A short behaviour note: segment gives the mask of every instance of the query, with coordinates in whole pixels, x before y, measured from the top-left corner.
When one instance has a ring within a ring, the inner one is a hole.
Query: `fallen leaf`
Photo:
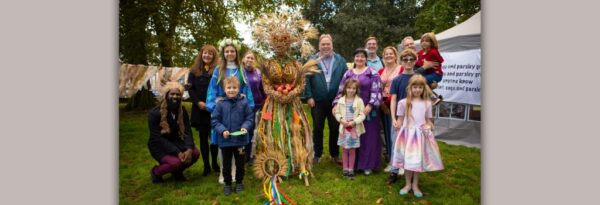
[[[376,202],[377,204],[381,204],[383,202],[383,198],[379,198]]]
[[[212,205],[218,205],[218,201],[214,200],[212,203]]]

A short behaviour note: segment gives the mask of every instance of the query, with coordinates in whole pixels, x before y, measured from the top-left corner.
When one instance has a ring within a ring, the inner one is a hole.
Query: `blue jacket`
[[[211,124],[216,136],[216,143],[220,148],[225,147],[229,147],[244,146],[248,144],[250,140],[248,134],[241,136],[229,136],[226,140],[222,134],[225,130],[231,133],[238,131],[242,128],[246,128],[249,132],[254,125],[254,113],[249,105],[248,101],[244,95],[239,95],[235,98],[231,99],[232,98],[223,97],[217,98],[217,104],[211,115]]]
[[[325,74],[322,72],[317,73],[306,77],[304,98],[306,99],[313,98],[316,102],[325,101],[333,101],[338,91],[339,85],[344,74],[347,70],[347,63],[345,59],[339,54],[335,53],[335,60],[333,66],[333,71],[329,88],[327,87],[326,83]],[[317,64],[319,70],[323,70],[320,63]],[[318,54],[311,57],[313,59],[319,57]]]

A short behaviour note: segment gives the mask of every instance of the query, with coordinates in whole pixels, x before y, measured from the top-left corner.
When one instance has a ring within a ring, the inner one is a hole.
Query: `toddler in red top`
[[[417,53],[418,59],[415,65],[418,67],[422,67],[424,63],[424,60],[428,61],[437,62],[438,64],[430,68],[424,68],[425,70],[423,74],[427,81],[427,82],[432,89],[435,89],[436,86],[431,85],[441,81],[443,76],[442,65],[443,59],[438,50],[438,43],[433,32],[429,32],[424,34],[421,38],[421,42],[420,42],[422,49]]]

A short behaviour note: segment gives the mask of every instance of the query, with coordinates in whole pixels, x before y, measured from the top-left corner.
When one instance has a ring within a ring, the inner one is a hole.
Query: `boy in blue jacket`
[[[232,191],[232,178],[231,174],[232,154],[235,159],[236,173],[236,186],[235,191],[238,193],[244,190],[242,182],[244,175],[244,158],[245,153],[244,146],[249,143],[248,131],[254,126],[254,113],[250,107],[248,101],[245,96],[239,94],[240,81],[234,76],[223,80],[223,86],[226,96],[217,98],[217,104],[211,115],[211,124],[213,129],[218,137],[216,143],[221,150],[223,157],[223,175],[225,183],[224,194],[229,196]]]

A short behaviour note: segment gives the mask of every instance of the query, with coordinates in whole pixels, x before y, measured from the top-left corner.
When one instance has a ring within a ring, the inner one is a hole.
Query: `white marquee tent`
[[[480,116],[480,108],[481,104],[480,93],[481,49],[481,12],[478,12],[467,20],[459,24],[436,35],[439,45],[439,50],[444,60],[442,64],[444,73],[444,77],[442,81],[434,91],[444,96],[444,102],[437,106],[434,119],[436,128],[435,132],[436,138],[441,140],[450,144],[457,144],[474,147],[481,147]],[[418,39],[416,42],[417,50],[421,50]]]

